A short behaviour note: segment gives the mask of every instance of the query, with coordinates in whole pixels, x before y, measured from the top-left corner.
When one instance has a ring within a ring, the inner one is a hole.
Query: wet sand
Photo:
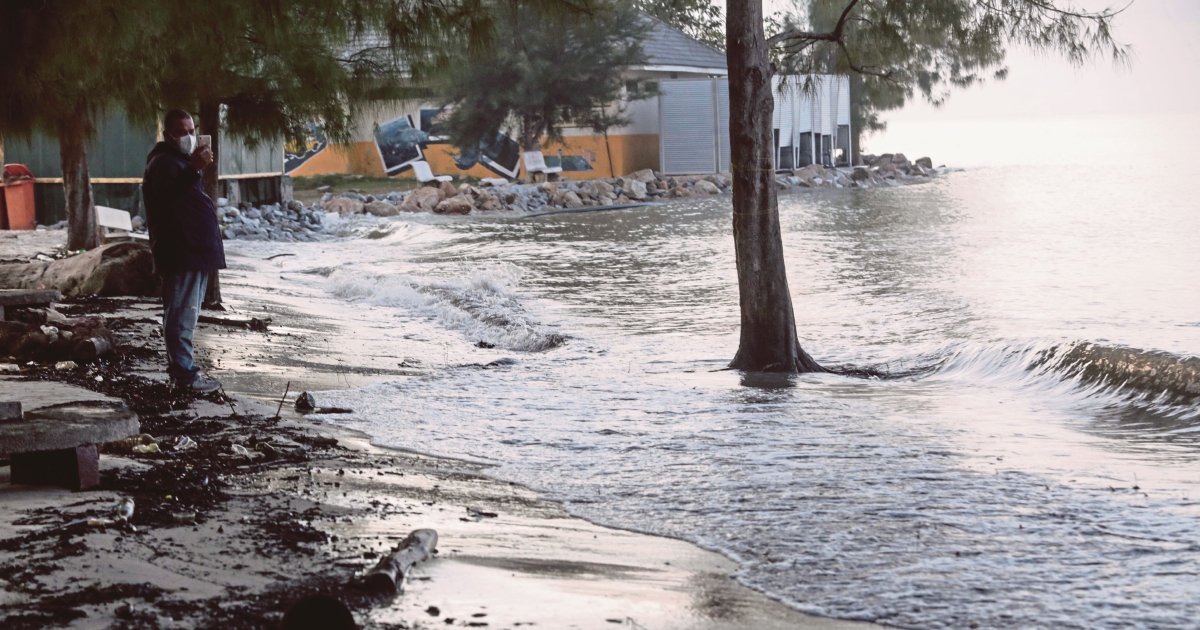
[[[573,517],[528,489],[491,478],[481,465],[377,448],[364,436],[285,410],[281,422],[268,422],[284,382],[293,381],[293,390],[354,386],[419,373],[386,357],[349,367],[321,348],[345,344],[367,345],[390,332],[382,325],[363,335],[341,335],[353,322],[324,321],[238,281],[238,257],[233,254],[224,296],[241,314],[273,317],[270,333],[203,325],[196,339],[200,356],[236,395],[237,417],[217,401],[201,401],[151,421],[159,436],[194,433],[195,440],[224,444],[241,439],[308,448],[300,455],[267,462],[223,462],[216,477],[227,497],[173,524],[162,506],[148,506],[134,516],[135,532],[118,525],[56,529],[79,518],[104,516],[123,493],[120,485],[170,463],[171,457],[105,453],[100,461],[105,481],[101,489],[82,493],[7,485],[8,467],[0,467],[0,540],[10,542],[0,548],[0,615],[5,627],[272,627],[290,602],[307,593],[330,592],[345,598],[366,628],[492,627],[705,629],[714,628],[866,628],[872,625],[806,616],[735,582],[732,561],[685,542],[606,528]],[[383,552],[416,528],[437,529],[439,556],[416,567],[404,593],[392,599],[370,596],[349,586]],[[113,315],[135,323],[120,330],[121,340],[161,353],[161,339],[151,333],[158,306],[151,301],[122,302]],[[4,377],[2,397],[32,400],[38,404],[97,397],[94,391]],[[133,363],[129,375],[162,381],[161,360]]]

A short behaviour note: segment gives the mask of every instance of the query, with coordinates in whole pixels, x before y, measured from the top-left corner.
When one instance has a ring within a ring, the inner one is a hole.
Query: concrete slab
[[[137,435],[140,429],[137,416],[122,403],[100,402],[71,402],[26,412],[24,420],[0,423],[0,452],[14,454],[70,449],[85,445],[106,443]]]
[[[20,376],[2,375],[0,379],[0,400],[20,402],[26,412],[42,407],[72,402],[92,401],[105,402],[120,402],[119,399],[111,397],[76,386],[64,383],[44,381],[30,381]]]
[[[36,290],[14,289],[0,289],[0,306],[20,306],[43,305],[61,300],[62,296],[57,290]]]
[[[61,293],[55,290],[0,289],[0,321],[5,321],[5,309],[34,306],[45,306],[62,299]]]

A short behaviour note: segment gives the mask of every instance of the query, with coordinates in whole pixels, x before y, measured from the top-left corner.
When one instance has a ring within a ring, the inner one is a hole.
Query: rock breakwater
[[[296,200],[256,207],[244,204],[237,208],[224,199],[218,200],[218,214],[225,239],[289,241],[318,241],[342,236],[336,226],[342,217],[357,215],[388,217],[409,213],[429,213],[451,215],[491,212],[531,213],[562,209],[574,209],[714,195],[731,192],[732,180],[726,175],[671,176],[645,169],[626,176],[586,181],[567,180],[532,184],[502,183],[490,179],[477,186],[466,182],[456,186],[448,182],[378,195],[366,195],[353,191],[336,194],[326,191],[321,199],[308,207]],[[910,162],[903,154],[887,154],[879,156],[864,156],[864,166],[838,169],[812,165],[775,177],[780,189],[837,188],[865,188],[891,186],[927,181],[945,170],[933,168],[929,157]]]

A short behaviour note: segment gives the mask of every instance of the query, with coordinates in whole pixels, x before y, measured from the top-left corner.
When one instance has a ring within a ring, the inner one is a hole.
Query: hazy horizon
[[[1130,146],[1139,157],[1152,156],[1159,146],[1199,138],[1188,118],[1200,112],[1200,3],[1192,0],[1136,0],[1115,22],[1117,40],[1133,47],[1129,65],[1115,68],[1110,59],[1098,59],[1081,67],[1074,67],[1060,56],[1018,48],[1008,51],[1009,78],[954,92],[942,107],[934,107],[918,97],[901,110],[883,113],[889,130],[865,138],[864,149],[869,152],[902,151],[909,153],[931,152],[935,161],[959,165],[1015,163],[1079,162],[1088,154],[1103,153],[1107,135],[1110,155],[1130,157]],[[973,146],[954,145],[955,130],[969,130]],[[1065,151],[1042,151],[1036,156],[1026,148],[1040,144],[1064,147]],[[1039,133],[1021,135],[1027,124],[1035,124]],[[1086,8],[1101,8],[1108,3],[1084,2]]]

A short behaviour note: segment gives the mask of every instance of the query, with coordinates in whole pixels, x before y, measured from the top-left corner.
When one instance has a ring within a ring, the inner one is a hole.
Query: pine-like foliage
[[[153,84],[145,79],[157,65],[156,54],[150,47],[151,34],[160,24],[161,13],[140,0],[3,0],[0,4],[0,132],[10,137],[29,137],[35,130],[55,135],[63,118],[83,115],[89,132],[95,119],[113,107],[123,107],[136,119],[153,118],[155,97]]]
[[[223,110],[222,126],[227,133],[250,141],[302,136],[308,123],[320,120],[330,141],[343,142],[352,139],[356,119],[363,109],[414,95],[411,78],[447,64],[449,59],[490,43],[491,16],[473,0],[457,2],[374,0],[287,0],[275,2],[246,2],[242,0],[212,0],[201,3],[172,3],[171,27],[161,33],[161,48],[166,51],[160,85],[164,107],[180,107],[194,111],[206,102],[219,102]]]
[[[771,25],[774,60],[780,73],[797,74],[828,72],[853,75],[852,104],[853,126],[858,134],[884,128],[879,112],[899,108],[918,95],[939,106],[954,89],[968,87],[990,78],[1001,80],[1008,74],[1004,62],[1008,48],[1021,45],[1041,52],[1062,55],[1069,63],[1080,64],[1097,57],[1108,57],[1120,64],[1128,59],[1128,49],[1115,41],[1112,28],[1120,10],[1085,11],[1066,0],[807,0],[800,13],[786,15]]]
[[[725,50],[725,26],[722,8],[710,0],[639,0],[637,6],[646,13],[684,32],[694,38],[719,50]]]
[[[651,23],[628,3],[597,4],[583,14],[548,14],[527,6],[508,4],[495,6],[495,41],[486,54],[476,55],[448,69],[439,87],[442,100],[453,109],[446,124],[452,142],[458,147],[474,147],[498,131],[513,131],[524,150],[536,149],[541,139],[562,140],[562,129],[568,125],[591,127],[596,133],[626,122],[622,112],[612,106],[622,94],[624,68],[644,63],[645,57],[640,41],[648,31]]]

